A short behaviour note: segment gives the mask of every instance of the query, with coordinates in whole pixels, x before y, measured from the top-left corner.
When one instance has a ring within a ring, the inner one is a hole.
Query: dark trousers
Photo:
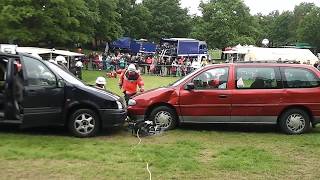
[[[80,68],[76,68],[76,73],[75,74],[78,78],[82,80],[82,69]]]
[[[127,104],[128,104],[129,99],[137,93],[132,94],[128,94],[124,92],[124,97]]]

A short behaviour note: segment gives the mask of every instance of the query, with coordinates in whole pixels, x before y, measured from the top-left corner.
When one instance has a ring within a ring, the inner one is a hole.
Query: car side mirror
[[[185,88],[185,90],[191,90],[195,89],[195,87],[194,83],[191,82],[187,84]]]
[[[58,79],[58,86],[59,88],[63,88],[65,85],[65,81],[62,79]]]

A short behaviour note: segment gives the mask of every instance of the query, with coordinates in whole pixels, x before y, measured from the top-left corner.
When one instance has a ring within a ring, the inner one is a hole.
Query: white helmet
[[[55,59],[57,63],[58,62],[67,63],[67,62],[65,58],[66,57],[61,56],[57,56]]]
[[[128,70],[129,72],[133,72],[137,71],[136,68],[137,67],[133,64],[131,64],[128,66]]]
[[[77,67],[78,67],[82,68],[83,66],[82,62],[81,61],[77,61],[75,65]]]
[[[96,80],[96,84],[105,85],[106,83],[106,79],[103,77],[98,77]]]

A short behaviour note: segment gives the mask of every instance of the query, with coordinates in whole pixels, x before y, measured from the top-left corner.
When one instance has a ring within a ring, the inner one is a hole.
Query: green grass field
[[[315,128],[308,134],[296,136],[290,136],[282,134],[273,126],[203,125],[192,126],[186,125],[174,130],[155,136],[143,138],[141,144],[137,145],[138,139],[125,129],[106,129],[99,137],[84,139],[70,137],[65,129],[38,128],[26,130],[21,130],[11,127],[1,127],[0,134],[0,179],[114,179],[150,179],[146,167],[148,162],[153,179],[266,179],[320,179],[320,165],[319,161],[320,153],[320,127]],[[175,80],[175,78],[166,78],[154,76],[143,76],[147,89],[167,84]],[[96,77],[105,73],[99,72],[84,72],[84,78],[88,83],[93,84]],[[120,94],[117,84],[117,79],[108,79],[108,89]]]

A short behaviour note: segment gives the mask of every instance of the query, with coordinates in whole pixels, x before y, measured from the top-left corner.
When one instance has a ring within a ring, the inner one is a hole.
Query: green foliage
[[[290,23],[292,22],[293,18],[293,13],[291,12],[285,11],[287,12],[284,12],[276,18],[272,28],[272,34],[270,35],[270,39],[272,39],[274,43],[274,45],[278,46],[279,45],[285,45],[290,43],[289,40],[291,36],[290,31]]]
[[[88,6],[91,7],[95,7],[95,8],[94,12],[98,12],[98,16],[99,20],[94,26],[95,34],[94,36],[95,40],[107,41],[111,41],[121,36],[123,32],[123,30],[120,23],[119,22],[121,18],[121,14],[120,14],[116,11],[118,7],[118,0],[95,0],[96,1],[96,5],[97,6]],[[93,0],[93,5],[95,4]]]
[[[301,22],[299,27],[297,31],[298,37],[299,40],[303,42],[308,42],[314,46],[320,48],[320,9],[319,7],[315,7],[303,18],[305,19]]]
[[[208,50],[210,51],[208,52],[212,59],[217,60],[217,59],[221,59],[221,57],[222,51],[218,49],[210,49],[212,50]]]
[[[3,5],[0,12],[0,26],[3,30],[0,34],[0,40],[3,42],[16,43],[20,45],[36,45],[43,44],[46,46],[69,46],[75,43],[88,43],[94,38],[108,40],[115,39],[121,35],[121,28],[117,22],[119,16],[116,12],[117,4],[117,0],[50,0],[46,1],[42,0],[5,0],[1,2]]]
[[[215,48],[223,48],[228,46],[232,46],[236,45],[240,43],[245,44],[250,44],[254,43],[257,35],[257,31],[254,19],[250,14],[249,8],[245,5],[243,1],[239,0],[230,1],[226,0],[212,0],[207,3],[202,3],[200,6],[202,10],[203,15],[203,19],[199,20],[195,19],[198,24],[203,23],[199,27],[194,29],[196,31],[191,33],[191,35],[204,38],[208,43],[210,47]]]
[[[148,8],[147,8],[142,4],[136,4],[136,2],[131,0],[119,0],[118,9],[118,11],[121,15],[121,25],[124,31],[123,35],[127,37],[131,37],[139,39],[143,38],[147,38],[148,36],[149,31],[147,31],[148,27],[152,20],[152,16]]]
[[[24,45],[29,45],[41,43],[48,45],[61,45],[70,44],[76,42],[89,42],[91,36],[94,32],[93,25],[95,22],[96,13],[90,11],[85,1],[83,0],[51,0],[47,1],[29,0],[4,0],[0,15],[1,19],[0,20],[1,27],[4,31],[0,32],[0,40],[6,42],[12,42]]]
[[[155,0],[143,0],[143,5],[148,8],[152,16],[152,20],[146,30],[149,34],[148,38],[155,41],[159,41],[161,37],[162,38],[175,37],[186,37],[189,35],[191,28],[191,18],[187,14],[187,9],[182,9],[180,6],[180,0],[161,0],[163,1]]]
[[[260,28],[260,35],[259,39],[267,38],[271,41],[271,46],[293,45],[298,42],[306,42],[314,45],[320,47],[315,38],[318,32],[317,30],[311,27],[317,26],[317,13],[315,12],[319,7],[315,6],[315,4],[311,3],[301,3],[295,7],[294,12],[286,11],[280,14],[278,11],[274,11],[266,16],[259,14],[255,16]]]
[[[270,46],[274,47],[286,45],[293,45],[298,42],[308,43],[320,49],[319,36],[319,8],[313,3],[302,3],[296,6],[294,10],[284,12],[274,11],[267,15],[259,14],[252,16],[249,9],[242,0],[212,0],[202,2],[199,7],[204,16],[188,15],[187,10],[180,7],[181,0],[76,0],[0,0],[0,43],[14,43],[22,46],[65,47],[72,47],[76,44],[99,44],[112,41],[122,36],[126,36],[138,39],[142,38],[157,42],[162,38],[179,37],[189,37],[206,41],[210,48],[223,48],[240,44],[254,44],[260,46],[262,39],[270,39]]]

